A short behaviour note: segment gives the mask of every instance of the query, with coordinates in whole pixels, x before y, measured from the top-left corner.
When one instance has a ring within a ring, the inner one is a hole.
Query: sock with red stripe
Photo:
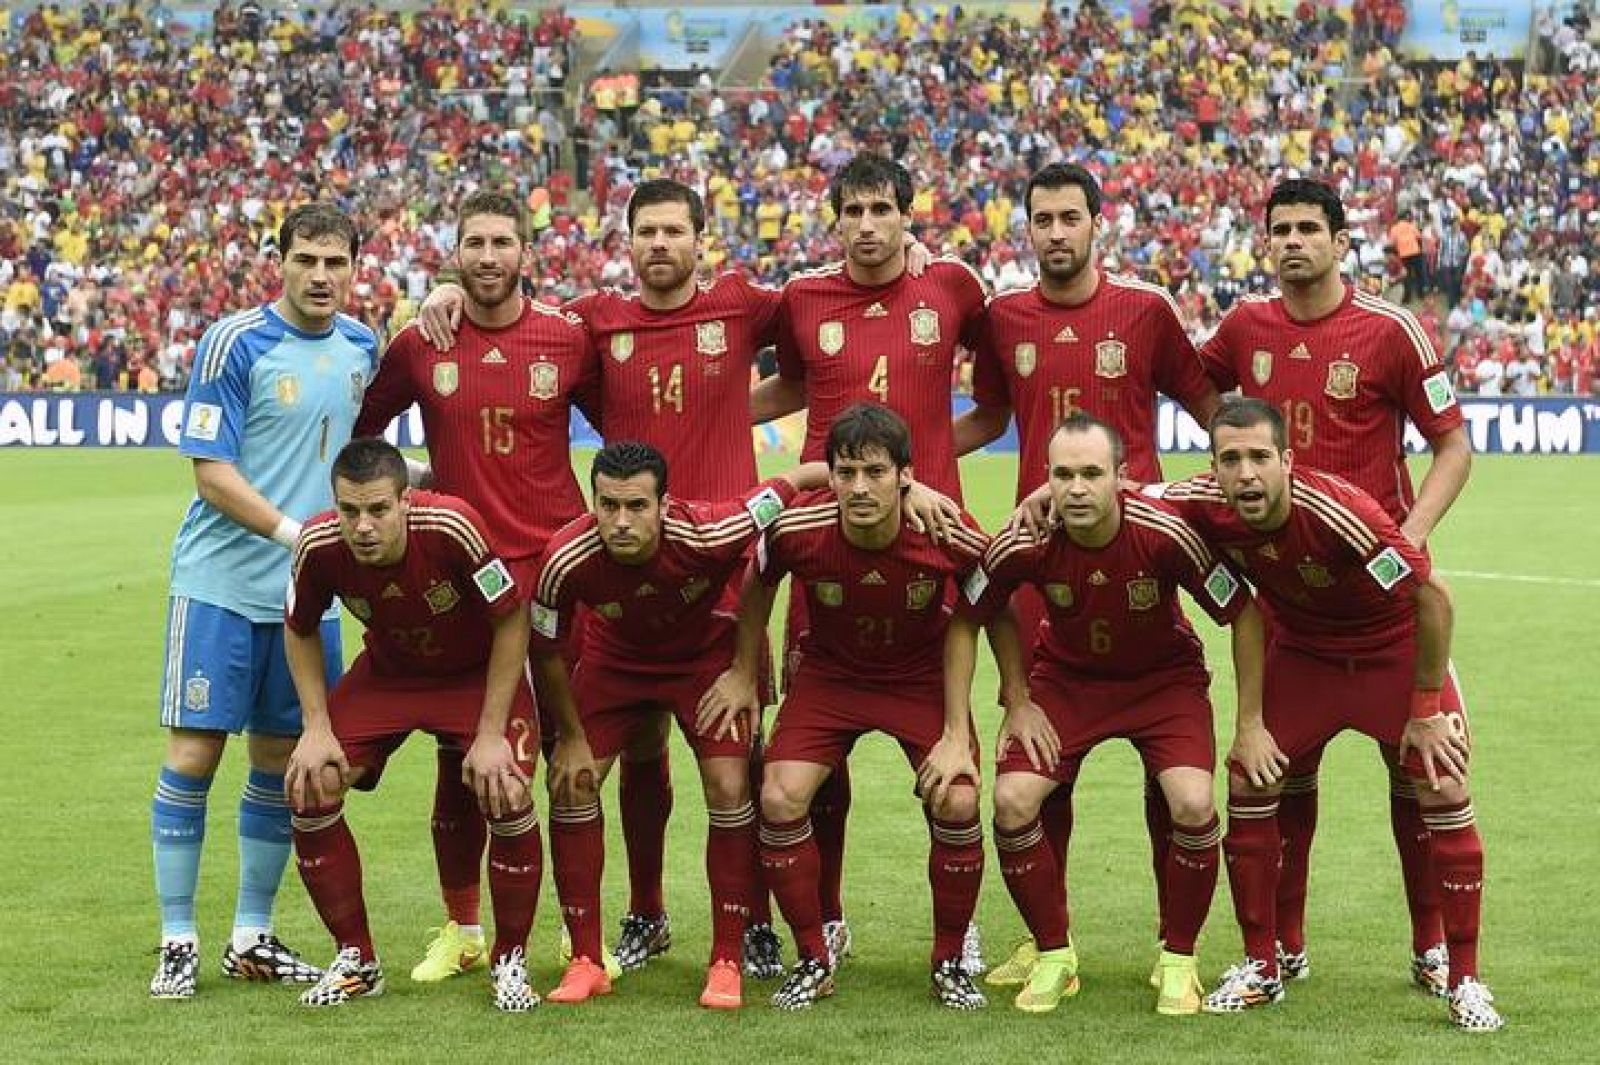
[[[1423,818],[1429,831],[1432,866],[1435,872],[1449,957],[1449,985],[1452,990],[1465,978],[1478,979],[1478,950],[1484,867],[1484,851],[1470,800],[1447,806],[1424,808]]]
[[[759,829],[761,870],[794,937],[798,956],[828,963],[828,952],[822,929],[823,921],[818,885],[820,860],[812,823],[809,817],[787,822],[774,822],[762,817]]]
[[[495,938],[491,959],[497,961],[516,948],[523,948],[524,952],[537,908],[543,869],[543,844],[536,808],[531,804],[524,812],[489,821],[488,879],[495,922]]]
[[[1068,914],[1065,882],[1056,860],[1053,841],[1048,839],[1039,817],[1015,830],[1004,830],[996,823],[994,830],[1001,874],[1009,893],[1040,951],[1066,947],[1068,940]]]
[[[742,954],[743,933],[750,919],[749,901],[760,881],[757,819],[754,804],[748,802],[734,810],[712,810],[708,812],[708,834],[705,858],[707,876],[712,908],[712,937],[711,964],[723,960],[739,961]]]
[[[981,824],[975,815],[968,821],[952,822],[929,817],[931,844],[928,862],[928,875],[933,897],[934,939],[931,961],[933,965],[962,956],[964,936],[973,916],[981,887],[984,859]]]
[[[364,900],[361,862],[357,846],[344,818],[342,802],[293,814],[291,822],[298,867],[303,881],[315,907],[339,948],[354,947],[360,949],[362,961],[373,961],[375,957]]]
[[[603,958],[600,890],[605,856],[604,822],[600,802],[580,807],[553,807],[550,817],[550,847],[556,888],[571,941],[574,958],[584,957],[597,962]]]
[[[1163,877],[1168,908],[1164,922],[1166,951],[1172,954],[1193,955],[1197,938],[1209,912],[1218,877],[1221,831],[1219,820],[1213,815],[1205,824],[1197,826],[1173,825]]]

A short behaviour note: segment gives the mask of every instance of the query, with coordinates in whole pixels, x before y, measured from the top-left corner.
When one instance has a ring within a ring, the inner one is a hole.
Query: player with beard
[[[465,321],[449,349],[437,351],[414,326],[401,330],[390,342],[356,424],[356,435],[375,435],[414,403],[421,409],[435,489],[468,501],[483,517],[518,582],[530,588],[533,569],[553,532],[584,512],[584,500],[569,461],[570,410],[575,403],[590,410],[598,389],[598,359],[581,320],[523,297],[519,283],[531,260],[528,224],[519,202],[507,194],[484,190],[467,196],[459,208],[456,263],[466,290]],[[434,982],[487,963],[479,912],[479,888],[487,828],[475,798],[462,781],[464,751],[441,740],[433,817],[433,838],[448,919],[411,975],[416,981]]]
[[[1113,427],[1126,448],[1127,477],[1141,483],[1161,480],[1155,424],[1158,392],[1175,399],[1203,426],[1217,407],[1218,397],[1183,327],[1174,301],[1165,289],[1133,278],[1102,272],[1095,262],[1095,243],[1103,227],[1101,189],[1092,174],[1077,165],[1057,163],[1043,168],[1030,179],[1025,196],[1031,241],[1040,266],[1036,285],[992,296],[974,360],[974,408],[956,420],[956,449],[962,455],[1001,436],[1014,412],[1020,437],[1016,497],[1019,503],[1046,480],[1048,444],[1061,421],[1081,410]],[[1172,828],[1168,800],[1152,779],[1145,790],[1145,809],[1158,894],[1159,941],[1166,940],[1165,865]],[[1072,816],[1070,779],[1051,792],[1042,821],[1058,865],[1065,871]],[[1026,648],[1034,648],[1047,610],[1035,585],[1023,582],[1012,603]],[[1009,959],[989,974],[988,982],[1001,987],[1024,984],[1037,953],[1031,938],[1020,942]]]

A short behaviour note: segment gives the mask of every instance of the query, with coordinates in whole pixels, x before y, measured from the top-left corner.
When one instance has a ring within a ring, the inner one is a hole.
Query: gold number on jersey
[[[677,414],[683,414],[683,365],[679,364],[672,364],[663,384],[662,375],[659,367],[652,366],[647,369],[651,387],[653,412],[660,415],[664,407],[670,408]]]
[[[398,645],[410,656],[427,658],[440,655],[444,652],[435,643],[433,630],[427,626],[418,626],[409,628],[393,627],[389,633],[392,642]]]
[[[882,617],[859,616],[854,619],[857,631],[857,643],[859,647],[885,648],[892,647],[894,643],[894,618],[886,616]]]
[[[1111,622],[1106,619],[1094,619],[1089,626],[1089,644],[1091,652],[1097,655],[1109,655],[1113,649]]]
[[[507,455],[513,452],[515,439],[512,421],[514,410],[509,407],[482,407],[480,411],[483,449],[486,455],[495,454]]]
[[[867,386],[868,391],[878,398],[879,403],[887,405],[889,401],[889,386],[888,355],[880,355],[876,361]]]
[[[1052,409],[1052,419],[1054,423],[1059,424],[1078,410],[1077,402],[1083,389],[1076,387],[1052,386],[1049,391]]]
[[[1315,411],[1311,403],[1306,401],[1284,400],[1281,404],[1289,438],[1289,447],[1296,449],[1308,449],[1313,445],[1315,437]]]

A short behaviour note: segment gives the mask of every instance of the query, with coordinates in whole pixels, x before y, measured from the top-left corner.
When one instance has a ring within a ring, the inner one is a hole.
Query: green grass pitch
[[[1600,940],[1594,687],[1600,578],[1594,529],[1600,516],[1600,462],[1581,458],[1479,458],[1471,485],[1433,544],[1458,596],[1456,659],[1465,678],[1478,747],[1473,791],[1489,854],[1482,967],[1511,1023],[1500,1036],[1472,1038],[1449,1029],[1442,1004],[1407,989],[1407,925],[1388,825],[1384,775],[1371,744],[1348,736],[1335,744],[1323,772],[1322,826],[1314,859],[1309,933],[1316,974],[1276,1009],[1238,1018],[1157,1018],[1145,979],[1154,958],[1153,899],[1136,758],[1122,745],[1092,757],[1080,784],[1070,869],[1075,936],[1083,958],[1084,992],[1049,1017],[1022,1016],[998,992],[983,1015],[949,1015],[929,1002],[925,988],[930,927],[923,828],[897,748],[869,740],[858,755],[845,897],[858,955],[841,973],[839,996],[805,1016],[784,1016],[763,1005],[765,985],[746,984],[751,1005],[737,1015],[710,1015],[693,1004],[704,972],[708,916],[702,870],[703,808],[685,747],[674,747],[678,807],[672,823],[667,888],[677,946],[603,1002],[512,1017],[491,1010],[482,974],[426,989],[404,978],[440,913],[427,833],[433,761],[427,741],[408,744],[376,796],[355,796],[349,809],[363,852],[373,926],[392,981],[386,997],[316,1014],[296,1007],[293,989],[237,985],[221,979],[216,962],[231,913],[235,874],[233,831],[243,752],[231,752],[214,791],[200,902],[204,962],[200,994],[192,1003],[152,1003],[145,994],[158,933],[149,855],[148,808],[163,741],[155,710],[170,541],[190,491],[187,464],[172,451],[0,453],[4,605],[0,609],[0,669],[8,711],[0,755],[5,841],[0,870],[0,1047],[8,1061],[218,1061],[484,1059],[496,1054],[543,1061],[895,1061],[1019,1062],[1033,1059],[1201,1061],[1594,1061],[1600,1054],[1599,996],[1589,978]],[[1007,508],[1014,458],[978,457],[965,464],[972,508],[991,529]],[[332,951],[292,869],[278,906],[281,932],[321,964]],[[1224,879],[1200,946],[1202,973],[1208,982],[1240,952]],[[1022,931],[991,860],[979,914],[993,962]],[[546,991],[557,980],[554,890],[547,882],[531,949],[535,987]],[[1224,643],[1205,631],[1216,654],[1219,744],[1225,749],[1233,715]],[[607,926],[619,915],[626,875],[612,817]],[[980,726],[987,749],[996,716],[987,706]],[[988,663],[978,692],[994,690]]]

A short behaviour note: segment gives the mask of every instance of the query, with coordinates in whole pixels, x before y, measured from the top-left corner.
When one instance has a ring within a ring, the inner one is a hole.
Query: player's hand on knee
[[[1253,788],[1262,789],[1268,788],[1280,782],[1290,760],[1281,750],[1269,731],[1264,728],[1246,728],[1239,731],[1236,735],[1228,760]]]
[[[345,783],[351,778],[351,768],[342,748],[330,730],[318,729],[305,732],[300,738],[290,756],[285,775],[285,792],[291,807],[297,810],[320,808],[340,798]],[[331,776],[322,772],[326,767],[335,770]]]
[[[454,283],[445,283],[436,288],[425,300],[417,316],[417,324],[425,340],[442,353],[453,347],[465,302],[464,290]]]
[[[586,738],[580,734],[559,739],[550,755],[547,772],[547,783],[553,803],[565,806],[579,805],[591,800],[598,787],[598,776],[596,764]]]
[[[738,670],[730,669],[723,672],[702,695],[698,703],[695,727],[698,734],[720,740],[728,736],[737,741],[751,734],[753,728],[751,724],[759,714],[759,701],[756,679]]]
[[[918,770],[918,788],[925,801],[935,808],[943,806],[946,801],[950,787],[964,777],[976,783],[979,778],[979,771],[969,742],[964,738],[945,735],[937,742]]]
[[[955,528],[961,521],[961,510],[953,500],[921,483],[913,481],[905,497],[904,504],[907,520],[913,530],[930,535],[938,542],[948,542]]]
[[[996,745],[996,760],[1003,759],[1013,742],[1018,744],[1027,756],[1033,769],[1041,774],[1054,772],[1060,760],[1061,746],[1058,734],[1047,717],[1033,701],[1028,701],[1008,710],[1003,717]]]
[[[1441,777],[1465,786],[1470,746],[1467,738],[1452,727],[1448,715],[1440,713],[1429,717],[1408,719],[1400,742],[1399,757],[1403,765],[1410,751],[1416,751],[1425,773],[1430,789],[1438,792],[1441,787]]]
[[[500,818],[525,804],[527,777],[517,763],[512,746],[503,735],[479,735],[475,739],[464,760],[462,774],[464,784],[473,791],[483,812],[490,817]]]

